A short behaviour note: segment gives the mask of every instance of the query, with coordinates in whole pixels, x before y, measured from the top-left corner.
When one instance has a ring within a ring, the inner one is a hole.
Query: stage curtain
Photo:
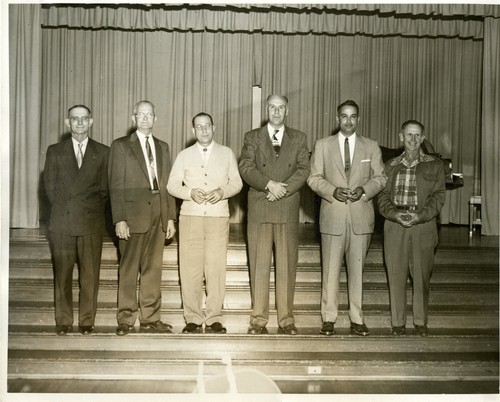
[[[9,5],[9,43],[10,51],[9,64],[10,76],[9,80],[10,90],[10,184],[10,227],[19,228],[35,228],[39,226],[39,189],[38,185],[40,176],[39,154],[40,146],[40,102],[41,80],[41,10],[39,5]]]
[[[69,130],[63,125],[67,110],[71,105],[83,103],[91,108],[94,120],[90,135],[98,141],[110,145],[112,140],[131,132],[133,128],[131,117],[135,103],[143,99],[151,100],[156,106],[157,121],[154,128],[154,135],[170,144],[172,160],[183,149],[194,142],[191,119],[195,114],[204,111],[212,115],[216,127],[215,140],[232,148],[236,154],[241,153],[242,135],[251,125],[252,89],[252,43],[250,34],[236,34],[151,31],[77,30],[61,28],[43,30],[43,53],[42,150],[44,155],[48,145],[60,141],[62,136],[69,136]],[[231,199],[232,219],[238,221],[242,219],[239,198]]]
[[[70,5],[51,5],[43,8],[43,23],[45,27],[53,27],[66,26],[72,28],[102,29],[107,28],[133,30],[157,30],[210,31],[240,32],[307,33],[334,34],[343,33],[350,34],[422,36],[437,36],[482,38],[482,18],[475,18],[469,14],[465,17],[445,18],[426,15],[414,15],[408,19],[407,9],[403,10],[404,14],[399,15],[392,12],[379,13],[377,9],[356,13],[349,10],[337,10],[335,6],[318,9],[299,9],[295,7],[255,5],[245,10],[237,6],[197,5],[169,6],[163,5],[119,7],[111,5],[103,5],[95,7],[74,7]],[[429,12],[429,9],[421,8],[422,12]]]
[[[261,82],[263,98],[270,93],[286,93],[290,101],[289,125],[308,133],[310,151],[316,139],[328,136],[336,129],[336,106],[344,100],[353,98],[360,106],[359,134],[375,139],[383,146],[393,148],[401,146],[398,135],[401,124],[408,119],[418,119],[426,128],[426,136],[443,157],[452,159],[454,172],[464,172],[464,188],[449,191],[449,200],[441,216],[442,223],[468,224],[468,198],[479,178],[479,146],[481,115],[481,83],[482,45],[481,41],[440,38],[422,38],[306,35],[284,35],[262,34],[258,65],[262,65]],[[303,221],[310,221],[315,219],[314,200],[308,200],[304,206]]]
[[[483,114],[482,123],[481,194],[482,199],[481,216],[482,222],[481,233],[485,235],[499,235],[500,219],[500,193],[499,189],[500,165],[500,43],[500,19],[486,18],[485,23],[483,82]]]

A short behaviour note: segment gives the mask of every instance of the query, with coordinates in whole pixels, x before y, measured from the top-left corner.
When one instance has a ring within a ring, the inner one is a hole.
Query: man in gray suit
[[[138,129],[130,135],[116,139],[111,145],[108,172],[112,215],[121,255],[119,267],[117,326],[116,335],[123,336],[134,330],[135,322],[139,316],[140,332],[171,333],[172,325],[161,322],[161,291],[162,261],[165,239],[171,239],[175,233],[174,223],[176,212],[174,198],[167,193],[167,182],[171,167],[168,143],[153,137],[153,125],[157,119],[154,106],[150,101],[140,101],[135,106],[132,119]],[[139,300],[137,300],[137,282],[140,274]]]
[[[308,179],[309,186],[321,197],[320,224],[323,271],[321,309],[323,323],[320,333],[324,335],[333,335],[338,312],[340,277],[344,256],[346,257],[349,295],[349,316],[351,323],[351,332],[363,336],[369,335],[369,331],[364,322],[362,310],[362,273],[367,252],[374,228],[374,212],[372,198],[384,188],[386,181],[381,155],[381,151],[376,141],[361,136],[356,132],[359,120],[359,107],[354,101],[348,100],[337,107],[337,122],[341,128],[339,133],[316,141],[311,160],[311,173]]]
[[[273,245],[275,249],[276,303],[278,317],[279,333],[291,335],[297,334],[293,312],[293,306],[298,256],[298,226],[300,197],[299,190],[304,184],[310,172],[309,153],[305,133],[283,125],[289,111],[287,98],[280,95],[272,95],[267,98],[268,125],[246,133],[239,166],[241,175],[250,187],[248,195],[248,247],[253,311],[250,319],[249,334],[267,334],[266,324],[269,318],[269,298],[270,270]]]

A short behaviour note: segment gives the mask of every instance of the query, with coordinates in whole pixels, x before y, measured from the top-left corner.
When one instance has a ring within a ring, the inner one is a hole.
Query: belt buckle
[[[151,194],[155,195],[160,193],[160,191],[158,190],[150,190],[151,192]]]

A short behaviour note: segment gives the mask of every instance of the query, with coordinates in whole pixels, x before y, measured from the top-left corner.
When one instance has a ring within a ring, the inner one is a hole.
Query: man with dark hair
[[[215,128],[212,117],[203,111],[193,118],[192,132],[197,140],[195,144],[179,153],[173,165],[168,182],[167,189],[170,194],[182,200],[179,221],[179,250],[181,287],[184,315],[187,324],[182,333],[201,333],[205,323],[205,332],[218,334],[228,332],[222,323],[222,308],[225,294],[227,254],[227,248],[229,237],[229,210],[228,199],[238,193],[243,185],[238,170],[236,157],[230,148],[219,144],[214,141]],[[205,314],[202,310],[204,280],[206,292],[206,301]]]
[[[391,335],[404,335],[406,322],[406,287],[409,272],[413,280],[413,320],[417,333],[421,336],[428,336],[427,317],[430,278],[433,264],[434,252],[438,239],[436,219],[445,201],[445,175],[442,161],[435,157],[424,153],[421,147],[424,140],[424,126],[416,120],[410,120],[403,123],[399,136],[404,146],[404,154],[391,159],[385,164],[388,177],[387,185],[378,197],[379,212],[386,218],[384,225],[384,253],[388,274],[391,310]]]
[[[267,334],[266,324],[269,318],[269,293],[271,260],[274,244],[275,258],[276,292],[276,304],[278,316],[279,333],[290,335],[298,334],[293,313],[293,306],[298,256],[298,230],[300,195],[299,191],[305,183],[310,171],[309,155],[306,134],[284,125],[285,119],[289,112],[288,101],[286,97],[279,95],[272,95],[267,98],[268,125],[246,133],[239,166],[241,175],[250,187],[248,195],[248,247],[253,310],[250,320],[249,334]]]
[[[119,138],[112,142],[109,160],[109,183],[113,222],[118,239],[121,257],[119,267],[117,326],[116,334],[122,336],[133,330],[135,322],[139,316],[140,332],[171,333],[172,326],[161,321],[161,295],[162,261],[165,239],[171,239],[175,233],[175,200],[167,192],[166,188],[171,165],[168,144],[154,137],[152,132],[156,119],[154,105],[149,101],[140,101],[135,105],[132,119],[138,129],[130,135]],[[139,300],[137,300],[137,286],[139,273],[140,279]]]
[[[323,323],[320,333],[324,335],[333,335],[335,322],[337,318],[340,289],[340,274],[345,255],[347,269],[349,302],[349,315],[352,333],[363,336],[369,335],[369,331],[364,322],[362,307],[362,274],[367,253],[374,227],[374,212],[372,198],[383,189],[386,181],[380,150],[377,142],[357,134],[357,129],[360,118],[358,105],[351,99],[339,105],[337,109],[337,122],[340,127],[339,133],[329,137],[317,140],[311,158],[311,173],[308,179],[308,184],[321,198],[320,222],[322,261],[323,266],[321,312]]]
[[[74,265],[78,262],[79,274],[79,330],[84,336],[93,332],[96,313],[102,248],[102,238],[105,225],[105,209],[108,198],[107,165],[109,148],[89,138],[89,130],[93,123],[90,110],[86,105],[75,105],[69,109],[65,124],[71,131],[71,138],[60,143],[49,146],[46,157],[44,173],[44,182],[47,195],[51,205],[49,228],[54,267],[56,334],[65,335],[72,331],[73,319],[73,309],[72,286]]]

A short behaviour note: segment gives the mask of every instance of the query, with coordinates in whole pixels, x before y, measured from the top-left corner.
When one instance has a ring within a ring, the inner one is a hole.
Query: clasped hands
[[[191,191],[191,197],[196,203],[201,204],[205,202],[210,202],[208,203],[215,204],[223,198],[224,194],[223,190],[219,189],[211,190],[213,191],[206,192],[201,189],[197,188],[193,188]]]
[[[267,191],[266,198],[271,202],[280,200],[281,199],[286,195],[287,191],[286,186],[287,188],[288,184],[280,182],[276,182],[272,180],[271,179],[267,185]]]
[[[397,212],[395,216],[395,218],[396,222],[400,224],[404,227],[410,227],[418,223],[419,223],[420,220],[417,214],[413,212],[409,211],[404,211],[406,212]]]
[[[363,194],[364,193],[364,189],[360,186],[352,190],[348,188],[337,187],[334,191],[333,195],[335,199],[336,199],[341,202],[347,203],[347,201],[355,202],[359,200]]]

